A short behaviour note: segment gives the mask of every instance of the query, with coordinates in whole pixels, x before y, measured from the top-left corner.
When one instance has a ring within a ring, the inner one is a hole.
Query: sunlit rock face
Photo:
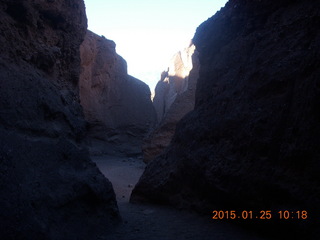
[[[111,153],[114,151],[121,151],[127,155],[141,154],[141,141],[151,128],[154,126],[156,119],[155,111],[151,101],[149,87],[141,81],[127,74],[127,65],[125,60],[115,52],[115,43],[112,41],[88,31],[84,41],[81,46],[81,66],[80,91],[81,105],[83,106],[85,117],[89,124],[89,135],[92,145],[97,145],[97,139],[103,146],[96,151]]]
[[[195,64],[197,65],[197,53],[193,44],[182,51],[180,51],[173,56],[167,71],[164,71],[161,75],[161,79],[157,84],[155,90],[155,95],[153,101],[157,115],[158,122],[162,121],[171,107],[176,98],[183,93],[191,89],[195,92],[196,79],[189,78],[190,72]],[[195,102],[191,100],[191,106]]]
[[[108,232],[119,219],[115,197],[111,184],[90,160],[88,152],[82,144],[86,129],[84,117],[79,102],[78,85],[80,69],[80,56],[79,47],[84,38],[87,24],[83,0],[56,1],[26,0],[22,1],[0,1],[0,47],[1,51],[0,64],[0,204],[0,239],[98,239],[100,235]]]
[[[320,116],[319,112],[320,100],[320,63],[319,1],[235,1],[230,1],[224,8],[198,28],[193,40],[199,53],[200,67],[200,76],[197,84],[195,109],[179,122],[172,142],[162,155],[151,161],[133,192],[132,201],[143,201],[160,202],[211,213],[213,209],[269,209],[274,211],[308,209],[310,214],[310,220],[306,222],[294,222],[308,227],[320,210],[320,160]],[[316,234],[310,229],[304,233]],[[284,223],[280,221],[278,227],[282,228]]]
[[[163,151],[163,149],[169,145],[175,130],[177,122],[186,114],[194,109],[196,83],[198,78],[199,68],[198,54],[193,44],[174,55],[168,68],[168,71],[162,72],[160,80],[156,86],[153,102],[157,115],[157,119],[158,123],[155,129],[144,142],[143,148],[144,158],[144,162],[149,162]]]

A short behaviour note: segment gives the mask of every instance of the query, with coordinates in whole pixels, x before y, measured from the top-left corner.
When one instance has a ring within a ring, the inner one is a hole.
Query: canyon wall
[[[103,234],[113,228],[113,224],[119,221],[119,215],[114,193],[111,184],[90,160],[88,152],[82,143],[87,128],[79,101],[78,86],[80,67],[80,47],[86,32],[87,22],[83,0],[54,1],[32,0],[22,0],[18,1],[0,1],[0,46],[1,50],[0,65],[0,210],[0,239],[97,239]]]
[[[145,140],[143,144],[143,157],[145,162],[149,162],[162,152],[169,144],[175,131],[176,125],[180,119],[194,108],[196,83],[198,78],[200,65],[198,59],[198,54],[193,43],[190,46],[174,55],[169,66],[167,71],[163,72],[160,80],[157,84],[155,90],[155,94],[153,102],[157,115],[157,119],[158,123],[156,127]]]
[[[309,211],[309,219],[305,221],[291,221],[290,224],[305,225],[312,226],[320,211],[320,181],[319,177],[320,165],[320,114],[319,110],[320,102],[320,63],[319,1],[270,1],[264,0],[254,1],[248,0],[242,1],[230,0],[223,9],[198,27],[193,41],[198,51],[201,66],[199,79],[197,84],[195,109],[179,122],[172,142],[162,155],[150,162],[132,194],[131,201],[146,201],[164,203],[205,212],[209,214],[215,209],[242,210],[247,209],[258,210],[271,209],[275,214],[280,210],[294,211],[303,209]],[[317,234],[315,229],[307,229],[306,234]],[[278,229],[285,224],[279,220]]]
[[[156,120],[155,111],[151,101],[151,95],[149,87],[141,81],[127,74],[127,65],[125,60],[115,52],[115,42],[87,31],[85,39],[81,46],[81,62],[80,91],[80,97],[86,119],[89,124],[89,136],[92,146],[94,146],[93,153],[110,153],[121,152],[126,155],[130,155],[141,154],[141,146],[142,140],[154,125]]]

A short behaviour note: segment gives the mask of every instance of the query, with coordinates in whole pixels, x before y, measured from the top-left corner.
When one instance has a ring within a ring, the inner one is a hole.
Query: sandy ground
[[[210,218],[164,206],[133,204],[129,203],[130,194],[134,186],[143,172],[145,165],[140,158],[124,158],[108,156],[93,156],[92,159],[94,160],[101,171],[112,183],[116,194],[119,208],[123,221],[121,225],[115,229],[114,233],[100,239],[117,240],[185,240],[189,239],[202,240],[260,240],[264,239],[244,230],[239,227],[229,223],[210,219]]]

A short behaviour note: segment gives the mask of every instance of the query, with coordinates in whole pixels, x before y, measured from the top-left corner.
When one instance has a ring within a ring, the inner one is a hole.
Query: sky
[[[173,55],[184,48],[188,46],[195,33],[197,27],[203,22],[213,15],[224,6],[227,0],[164,0],[160,1],[150,0],[85,0],[86,9],[88,21],[88,29],[111,40],[115,41],[117,53],[127,61],[129,74],[143,81],[148,84],[152,93],[156,84],[160,79],[161,72],[167,69]]]

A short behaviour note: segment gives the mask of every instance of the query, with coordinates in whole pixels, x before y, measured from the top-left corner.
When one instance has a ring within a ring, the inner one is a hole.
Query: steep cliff
[[[81,65],[82,67],[80,79],[80,97],[86,119],[89,123],[89,137],[94,141],[92,141],[97,147],[97,139],[101,140],[100,143],[105,143],[99,151],[110,153],[113,151],[121,151],[128,155],[141,153],[141,141],[155,123],[156,119],[155,111],[151,101],[149,87],[141,81],[127,74],[127,65],[125,60],[115,52],[115,43],[112,41],[88,31],[84,41],[81,46]]]
[[[320,165],[320,127],[319,123],[320,89],[320,33],[318,28],[320,16],[319,9],[319,1],[283,1],[250,0],[242,1],[230,0],[224,8],[198,28],[193,40],[199,53],[200,65],[200,76],[197,84],[195,109],[179,122],[173,141],[163,154],[150,163],[133,192],[132,201],[149,201],[166,203],[186,208],[192,208],[209,213],[214,209],[234,209],[273,210],[275,219],[279,210],[295,211],[305,209],[309,211],[309,219],[305,221],[290,221],[299,225],[310,225],[320,211],[320,181],[319,177]],[[279,221],[279,229],[286,223]],[[313,234],[310,229],[306,234]]]
[[[79,47],[84,38],[86,30],[86,18],[83,0],[54,1],[27,0],[0,2],[0,46],[1,50],[0,65],[0,210],[0,239],[96,239],[111,228],[112,224],[119,220],[117,205],[111,184],[99,171],[89,158],[88,151],[83,147],[82,142],[85,131],[85,122],[79,101],[78,86],[80,67],[80,56]]]
[[[158,123],[156,127],[143,143],[144,162],[149,162],[162,152],[169,144],[175,131],[176,125],[180,119],[194,108],[196,83],[198,78],[199,68],[198,54],[193,43],[190,46],[174,55],[169,66],[167,71],[163,72],[160,80],[157,84],[155,90],[155,94],[153,102],[157,115],[157,119]]]

